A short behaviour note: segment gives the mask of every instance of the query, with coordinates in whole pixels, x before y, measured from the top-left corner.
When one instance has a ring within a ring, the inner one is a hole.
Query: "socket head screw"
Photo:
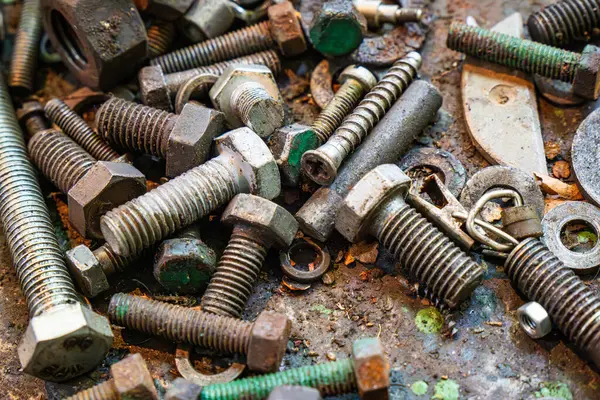
[[[587,99],[597,99],[600,95],[600,48],[592,45],[587,45],[583,50],[580,62],[576,71],[573,83],[573,92],[580,96]]]
[[[287,186],[296,186],[300,183],[302,155],[307,151],[318,147],[320,143],[318,137],[310,127],[302,124],[295,123],[295,124],[277,129],[271,136],[268,143],[270,149],[279,167],[282,183]]]
[[[196,1],[179,22],[183,33],[192,43],[197,43],[207,39],[216,37],[224,34],[231,26],[235,18],[233,11],[226,0],[205,0],[203,1]]]
[[[359,241],[367,232],[371,228],[370,223],[371,218],[385,201],[398,195],[405,197],[410,189],[412,182],[410,178],[398,167],[392,164],[385,164],[379,166],[368,173],[352,188],[346,197],[336,219],[336,228],[345,238],[353,243]]]
[[[134,3],[137,9],[150,15],[157,17],[162,20],[169,21],[173,21],[182,17],[197,0],[134,0]]]
[[[315,16],[310,26],[309,33],[311,41],[316,50],[327,56],[341,56],[352,52],[359,46],[363,39],[363,32],[366,28],[367,23],[365,17],[361,15],[353,5],[351,1],[343,0],[328,0],[323,3],[321,9],[314,13]]]
[[[382,346],[380,340],[376,338],[365,338],[354,341],[353,345],[353,351],[354,371],[358,390],[360,398],[364,400],[384,400],[389,398],[390,374],[390,367]]]
[[[520,307],[517,311],[520,326],[525,332],[529,336],[534,339],[539,339],[549,334],[552,330],[552,323],[549,315],[542,305],[536,302],[528,302]]]
[[[140,354],[133,354],[114,364],[110,367],[113,382],[120,399],[145,399],[149,400],[158,399],[158,395],[151,375],[144,360]]]
[[[113,337],[110,325],[106,319],[95,313],[80,303],[58,306],[54,309],[32,318],[18,350],[19,357],[24,371],[28,374],[53,381],[69,379],[93,368],[101,362],[112,343]]]
[[[255,371],[270,372],[276,372],[285,353],[287,345],[291,332],[291,322],[286,315],[270,312],[262,312],[253,324],[247,357],[247,364],[250,369]]]
[[[190,381],[183,378],[177,378],[170,384],[166,394],[165,395],[165,400],[195,400],[199,399],[202,391],[202,387]]]
[[[361,66],[351,65],[343,70],[340,75],[339,80],[340,83],[343,84],[350,79],[354,80],[360,83],[363,87],[365,93],[369,92],[377,83],[377,79],[375,75],[366,68]]]
[[[100,217],[115,207],[146,193],[146,183],[145,176],[133,166],[123,163],[99,161],[78,181],[68,193],[69,215],[70,221],[76,230],[87,237],[101,238],[100,223]]]
[[[66,252],[66,260],[71,274],[77,282],[78,286],[85,296],[90,297],[94,297],[103,292],[109,289],[108,279],[98,259],[91,249],[82,244]]]
[[[286,56],[295,56],[301,54],[307,50],[307,43],[296,11],[293,5],[290,1],[285,1],[270,6],[267,10],[272,35],[277,43],[282,54]]]
[[[168,111],[173,111],[173,105],[171,101],[171,95],[168,88],[164,72],[160,66],[156,65],[157,66],[148,66],[141,69],[138,75],[138,79],[140,90],[140,97],[143,104],[156,108]]]

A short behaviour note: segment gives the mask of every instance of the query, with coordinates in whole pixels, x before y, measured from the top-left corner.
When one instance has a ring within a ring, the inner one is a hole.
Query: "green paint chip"
[[[322,305],[318,304],[319,305],[314,305],[311,309],[311,310],[320,312],[321,314],[328,315],[332,313],[332,310],[329,309]]]
[[[542,383],[541,389],[534,395],[538,398],[547,397],[551,397],[563,399],[568,400],[573,400],[573,396],[569,388],[566,384],[556,381],[558,382],[546,382]]]
[[[418,396],[421,396],[426,394],[428,389],[428,385],[426,382],[422,381],[416,381],[411,385],[411,389],[414,394]]]
[[[442,327],[444,322],[444,318],[436,308],[431,307],[419,311],[416,316],[415,323],[420,331],[427,334],[436,333],[440,331]]]
[[[434,389],[435,393],[432,399],[441,400],[459,400],[459,390],[460,386],[453,380],[441,380],[435,385]]]

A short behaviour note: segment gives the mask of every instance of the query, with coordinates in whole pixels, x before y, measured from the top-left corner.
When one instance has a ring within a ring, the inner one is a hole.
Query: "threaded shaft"
[[[138,104],[114,97],[101,106],[96,115],[96,121],[99,132],[104,139],[126,149],[165,158],[169,137],[178,117],[174,114],[158,109]]]
[[[112,323],[149,334],[160,336],[179,343],[191,344],[227,353],[247,354],[249,346],[253,324],[233,318],[217,315],[179,306],[121,293],[112,296],[108,310],[108,317]]]
[[[110,211],[101,218],[101,229],[108,244],[119,255],[126,256],[138,253],[147,247],[205,216],[211,211],[231,200],[240,190],[237,172],[232,166],[232,159],[220,156],[173,179],[150,192]]]
[[[600,1],[596,0],[563,0],[550,5],[544,8],[540,11],[531,15],[528,20],[528,27],[533,40],[554,46],[562,47],[574,41],[588,41],[591,37],[594,29],[600,27]]]
[[[242,226],[236,226],[214,274],[202,298],[201,305],[206,312],[240,318],[245,308],[269,248],[260,238],[256,231]]]
[[[470,26],[457,22],[453,22],[448,33],[447,46],[451,49],[491,62],[529,73],[536,74],[552,79],[572,83],[581,58],[580,54],[567,51],[504,34],[487,30],[482,28]]]
[[[90,388],[79,392],[69,397],[65,400],[120,400],[121,398],[116,388],[112,379],[106,381],[96,385]]]
[[[351,393],[356,390],[356,381],[352,358],[338,361],[291,369],[275,373],[237,380],[228,383],[211,385],[204,387],[199,398],[203,400],[253,400],[266,399],[274,388],[284,385],[297,385],[311,387],[318,389],[322,396],[331,396]]]
[[[154,59],[150,61],[151,65],[159,65],[165,73],[170,73],[188,70],[198,67],[205,66],[238,57],[266,50],[275,48],[276,46],[271,34],[269,26],[269,22],[263,22],[187,47]]]
[[[168,52],[175,38],[176,32],[175,26],[172,22],[156,21],[147,29],[148,45],[148,54],[150,58],[158,57]]]
[[[417,8],[399,8],[395,13],[395,23],[412,22],[420,22],[423,18],[424,13],[423,9]]]
[[[24,0],[19,24],[14,45],[10,71],[9,85],[16,95],[22,96],[31,93],[34,89],[34,85],[38,54],[38,47],[41,34],[41,11],[40,0]]]
[[[36,316],[57,306],[75,303],[79,301],[57,240],[52,222],[37,180],[37,173],[28,158],[26,148],[4,79],[0,77],[0,217],[11,257],[32,317]]]
[[[275,51],[270,50],[261,52],[211,65],[169,74],[165,75],[165,79],[169,92],[174,96],[178,91],[181,86],[191,79],[199,75],[208,73],[220,76],[230,65],[251,65],[255,64],[267,66],[273,73],[276,77],[281,69],[281,63],[279,57]]]
[[[600,348],[600,297],[589,288],[549,250],[543,243],[536,239],[531,238],[523,241],[513,250],[505,263],[506,273],[524,294],[531,300],[540,303],[551,317],[553,321],[567,337],[596,360],[600,360],[598,352]]]
[[[424,286],[425,292],[435,303],[440,301],[452,309],[458,306],[476,288],[483,278],[483,269],[470,258],[448,238],[411,207],[400,197],[396,197],[385,205],[379,213],[373,225],[372,232],[386,248],[392,252],[396,258],[409,273],[411,277]]]
[[[29,153],[34,163],[46,177],[64,193],[67,194],[72,187],[91,169],[97,161],[71,139],[60,131],[51,129],[37,133],[29,142],[28,147]]]
[[[121,272],[125,270],[131,263],[139,257],[137,254],[132,256],[126,257],[122,257],[117,254],[106,244],[105,244],[93,251],[94,254],[98,260],[104,272],[108,276],[110,276],[117,272]]]
[[[30,139],[39,132],[50,128],[49,124],[45,118],[39,115],[35,115],[28,118],[25,122],[25,128],[27,132],[27,138]]]
[[[93,157],[97,160],[104,161],[113,161],[119,158],[119,154],[110,147],[99,135],[95,133],[79,115],[68,107],[62,100],[56,98],[47,102],[45,106],[45,111],[48,116],[64,133],[70,137]]]
[[[270,136],[277,128],[283,126],[285,117],[282,103],[271,95],[262,84],[255,82],[247,82],[237,87],[231,95],[231,102],[232,110],[244,125],[248,127],[261,137],[265,138]]]

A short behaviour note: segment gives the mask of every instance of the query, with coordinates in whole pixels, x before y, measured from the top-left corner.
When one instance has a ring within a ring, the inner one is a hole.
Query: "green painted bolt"
[[[323,3],[321,9],[314,13],[315,16],[310,27],[310,38],[316,50],[327,56],[341,56],[352,52],[359,46],[363,38],[363,31],[366,27],[366,20],[356,9],[350,1],[346,0],[330,0]]]
[[[453,22],[450,28],[446,45],[451,49],[487,61],[502,65],[529,73],[536,74],[552,79],[559,80],[573,84],[573,90],[575,94],[588,99],[597,99],[600,94],[600,48],[590,45],[586,46],[581,54],[568,51],[477,27],[469,26],[459,22]]]

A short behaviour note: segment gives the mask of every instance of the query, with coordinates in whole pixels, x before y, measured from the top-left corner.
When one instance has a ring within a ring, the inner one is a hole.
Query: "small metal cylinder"
[[[11,60],[9,83],[11,89],[17,96],[24,96],[30,93],[34,90],[35,78],[41,32],[41,11],[40,0],[24,0],[19,24],[14,45],[14,53]]]

